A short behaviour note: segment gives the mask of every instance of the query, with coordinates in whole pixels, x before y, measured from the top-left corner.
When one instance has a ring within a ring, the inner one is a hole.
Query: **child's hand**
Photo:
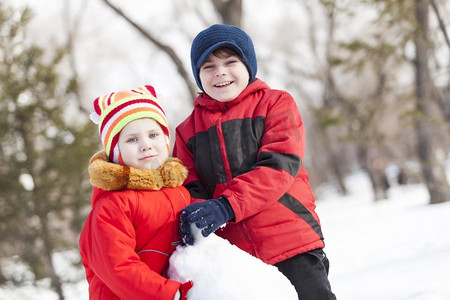
[[[228,201],[225,197],[220,197],[217,199],[210,199],[203,202],[196,202],[186,207],[181,211],[180,218],[180,235],[184,243],[191,245],[194,245],[194,236],[191,230],[191,224],[195,224],[197,228],[201,229],[202,235],[206,237],[230,220],[234,218],[234,213]]]

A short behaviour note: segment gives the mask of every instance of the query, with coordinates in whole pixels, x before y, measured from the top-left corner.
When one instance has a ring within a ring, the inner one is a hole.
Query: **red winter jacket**
[[[187,175],[187,171],[178,160],[169,158],[159,170],[141,170],[130,168],[107,162],[103,154],[92,159],[89,168],[90,179],[93,186],[92,209],[82,230],[79,241],[81,257],[89,284],[90,299],[131,299],[162,299],[173,300],[181,284],[179,282],[168,279],[166,274],[170,257],[179,241],[178,228],[179,211],[190,202],[190,195],[184,187],[180,186]]]
[[[303,124],[298,108],[292,97],[287,92],[270,89],[262,80],[256,79],[233,101],[224,103],[213,100],[206,94],[200,94],[194,101],[194,109],[190,116],[177,127],[173,155],[181,159],[188,169],[189,174],[185,184],[193,198],[200,199],[216,198],[222,195],[228,199],[235,214],[235,220],[216,232],[240,248],[270,264],[274,264],[304,252],[324,247],[319,219],[315,211],[315,201],[309,183],[308,175],[302,163],[304,157],[305,141]]]

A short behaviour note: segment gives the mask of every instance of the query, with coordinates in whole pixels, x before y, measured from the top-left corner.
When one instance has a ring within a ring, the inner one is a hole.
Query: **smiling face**
[[[120,133],[118,143],[120,153],[123,161],[126,166],[143,169],[157,169],[168,157],[168,150],[165,135],[158,122],[150,118],[143,118],[132,121],[125,126]]]
[[[218,54],[215,52],[211,53],[200,68],[199,73],[199,77],[204,91],[212,98],[220,102],[228,102],[234,100],[248,85],[250,77],[246,66],[238,56],[227,51],[219,50]]]

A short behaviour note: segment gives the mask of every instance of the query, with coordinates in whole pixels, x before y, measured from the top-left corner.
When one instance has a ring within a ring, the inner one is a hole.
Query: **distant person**
[[[397,175],[397,179],[398,185],[406,185],[407,183],[407,178],[406,173],[403,168],[399,168],[398,174]]]
[[[192,282],[182,283],[166,278],[170,256],[180,241],[178,230],[180,210],[190,203],[190,195],[182,185],[187,175],[187,170],[178,159],[169,157],[169,128],[164,112],[157,99],[153,87],[147,85],[130,91],[114,92],[95,99],[91,119],[99,125],[99,133],[105,150],[92,156],[89,167],[89,177],[93,186],[92,209],[82,230],[79,241],[81,257],[89,284],[89,299],[147,299],[170,300],[185,299],[187,291],[192,287]]]
[[[195,224],[205,237],[214,232],[247,252],[269,264],[275,265],[294,285],[300,299],[335,299],[328,278],[329,262],[323,250],[324,242],[319,219],[315,211],[315,201],[303,163],[305,147],[305,138],[303,124],[297,105],[291,95],[284,91],[270,89],[263,81],[255,77],[257,70],[257,62],[252,40],[242,29],[233,26],[216,24],[200,32],[193,41],[191,48],[191,61],[193,74],[198,86],[202,91],[194,101],[194,111],[177,128],[173,155],[182,161],[190,171],[185,184],[195,202],[182,210],[180,232],[185,243],[194,244],[195,240],[191,231],[191,224]]]

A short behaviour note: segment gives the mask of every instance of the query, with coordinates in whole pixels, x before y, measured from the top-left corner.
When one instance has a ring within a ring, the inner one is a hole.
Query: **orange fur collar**
[[[157,169],[153,170],[132,168],[113,163],[109,161],[107,155],[103,150],[94,154],[90,161],[88,170],[89,174],[89,179],[92,185],[106,191],[126,189],[158,190],[164,187],[174,187],[182,185],[187,176],[188,172],[186,168],[179,159],[170,157]]]

